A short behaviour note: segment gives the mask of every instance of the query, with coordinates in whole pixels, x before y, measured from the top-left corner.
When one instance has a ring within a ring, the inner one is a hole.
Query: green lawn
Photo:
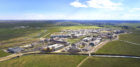
[[[0,51],[0,57],[3,57],[8,55],[10,54],[5,52],[1,50]]]
[[[90,57],[89,59],[84,62],[81,66],[82,67],[140,67],[140,60],[139,59],[135,59],[121,58],[110,58],[96,57]]]
[[[109,43],[105,45],[96,52],[98,54],[116,54],[129,55],[133,55],[140,56],[140,45],[135,45],[124,42],[120,41],[112,41],[114,42],[109,42]]]
[[[74,56],[70,55],[72,56],[67,55],[63,56],[64,55],[27,55],[29,56],[25,56],[18,58],[6,61],[0,63],[0,66],[5,67],[75,67],[87,56]]]

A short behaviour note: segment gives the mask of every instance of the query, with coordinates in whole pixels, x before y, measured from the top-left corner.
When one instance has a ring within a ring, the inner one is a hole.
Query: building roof
[[[19,47],[15,47],[13,48],[8,48],[8,51],[14,53],[20,52],[25,49]]]
[[[56,48],[54,49],[65,46],[60,44],[59,44],[56,44],[48,46],[50,48]]]

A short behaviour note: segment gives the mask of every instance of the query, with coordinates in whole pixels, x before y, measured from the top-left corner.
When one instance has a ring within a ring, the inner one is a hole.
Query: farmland
[[[0,66],[7,67],[76,67],[78,64],[79,63],[87,56],[74,56],[70,55],[72,56],[67,55],[63,56],[64,55],[27,55],[29,56],[25,56],[18,58],[14,59],[3,62],[0,63]]]
[[[70,29],[74,30],[79,29],[93,29],[100,28],[102,27],[92,26],[87,26],[82,25],[78,26],[63,26],[59,28],[63,30]]]
[[[1,43],[0,44],[1,44],[0,47],[1,48],[5,48],[11,46],[18,45],[22,44],[21,45],[24,43],[30,43],[37,40],[38,39],[34,38],[40,30],[33,29],[27,28],[29,29],[11,29],[7,28],[9,29],[6,28],[4,29],[0,29],[0,33],[1,31],[0,36]]]
[[[140,49],[139,51],[140,47],[139,45],[135,45],[127,43],[120,41],[115,41],[111,42],[105,45],[95,53],[100,54],[114,54],[127,55],[133,55],[140,56]]]
[[[123,58],[110,58],[96,57],[91,57],[87,59],[80,67],[139,67],[140,66],[139,62],[140,64],[140,60],[139,59],[135,59]]]
[[[126,34],[120,35],[120,40],[123,40],[132,42],[140,44],[140,31],[133,31],[132,33],[128,34]]]
[[[140,52],[139,48],[140,50],[140,45],[138,45],[132,44],[132,43],[140,44],[140,40],[139,42],[140,38],[140,32],[139,34],[140,31],[136,31],[138,30],[134,31],[133,32],[128,34],[124,34],[120,35],[120,39],[117,41],[113,41],[107,44],[100,49],[95,53],[100,54],[114,54],[129,55],[133,55],[140,56]],[[129,42],[133,42],[131,43],[127,43]],[[128,41],[128,42],[124,42],[127,41]]]

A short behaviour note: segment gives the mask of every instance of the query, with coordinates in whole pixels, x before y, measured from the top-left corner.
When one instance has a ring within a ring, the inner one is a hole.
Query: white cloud
[[[15,20],[61,20],[59,19],[64,20],[111,20],[109,19],[114,20],[119,20],[117,19],[122,20],[139,20],[140,15],[138,14],[134,14],[132,13],[128,14],[128,13],[121,15],[117,14],[113,14],[101,13],[79,13],[77,14],[68,15],[60,14],[47,15],[45,14],[29,14],[19,15],[15,16],[17,15],[13,16],[14,15],[10,16],[0,16],[0,20],[8,20],[6,19],[12,20],[10,19]]]
[[[88,1],[87,2],[89,7],[98,8],[103,8],[116,9],[120,9],[120,7],[118,7],[122,4],[120,3],[114,3],[110,0],[90,0]]]
[[[87,7],[87,6],[81,3],[77,0],[78,1],[71,2],[73,3],[69,4],[75,7]]]
[[[140,8],[131,8],[133,9],[129,10],[129,12],[133,12],[140,11]]]
[[[28,13],[26,14],[18,15],[4,16],[0,16],[0,21],[1,19],[5,20],[9,19],[9,20],[13,19],[14,20],[46,20],[47,19],[48,20],[57,19],[55,20],[60,19],[65,19],[66,16],[61,14],[56,14],[52,15],[42,14]]]
[[[138,14],[125,14],[119,17],[123,18],[121,19],[132,20],[139,20],[140,15]]]
[[[89,0],[84,2],[87,4],[83,4],[78,1],[80,0],[77,0],[71,3],[71,5],[75,7],[86,7],[99,8],[105,8],[115,10],[122,10],[123,8],[119,7],[123,4],[121,3],[115,3],[110,0]]]

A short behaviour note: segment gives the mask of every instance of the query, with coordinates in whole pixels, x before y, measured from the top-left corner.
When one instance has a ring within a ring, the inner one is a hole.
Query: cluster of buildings
[[[92,48],[93,47],[97,45],[101,42],[106,39],[112,39],[116,38],[118,34],[126,32],[121,30],[105,29],[81,29],[79,30],[64,30],[60,32],[55,33],[50,36],[50,39],[46,39],[44,40],[48,43],[45,48],[49,48],[48,47],[52,49],[52,51],[56,51],[60,49],[65,48],[61,51],[64,52],[81,52],[81,51],[83,52],[90,51]],[[77,39],[81,37],[82,37],[84,38],[80,39],[81,40],[75,43],[70,43],[66,40],[69,39],[74,39],[78,38]]]
[[[63,38],[77,38],[82,36],[89,35],[93,33],[97,33],[101,30],[99,29],[82,29],[78,30],[64,30],[58,33],[52,34],[51,33],[51,38],[56,38],[54,37]]]
[[[90,51],[93,47],[97,45],[101,42],[107,39],[112,39],[116,38],[118,34],[123,33],[126,31],[120,30],[107,29],[103,28],[105,29],[86,29],[70,30],[64,30],[60,32],[56,32],[56,33],[50,35],[50,38],[40,38],[40,40],[41,41],[30,44],[18,47],[8,48],[7,51],[12,53],[16,53],[20,52],[25,51],[25,49],[35,48],[33,47],[37,45],[39,44],[43,44],[41,46],[36,48],[36,50],[47,51],[49,48],[49,51],[54,52],[52,51],[57,51],[61,49],[63,49],[62,52],[85,52]],[[74,39],[78,38],[77,39],[81,37],[84,37],[77,42],[73,43],[70,43],[69,44],[68,39]]]
[[[82,52],[86,52],[91,50],[92,48],[93,47],[99,44],[102,40],[103,39],[99,37],[95,37],[91,36],[90,37],[86,37],[77,42],[72,44],[68,47],[63,50],[66,52],[75,52],[76,51],[77,53],[77,51]],[[75,50],[75,51],[74,51],[74,50]]]
[[[33,48],[41,43],[40,41],[38,42],[33,42],[33,43],[21,46],[11,47],[6,50],[7,52],[12,53],[17,53],[24,52],[33,51],[33,49],[31,48]]]

